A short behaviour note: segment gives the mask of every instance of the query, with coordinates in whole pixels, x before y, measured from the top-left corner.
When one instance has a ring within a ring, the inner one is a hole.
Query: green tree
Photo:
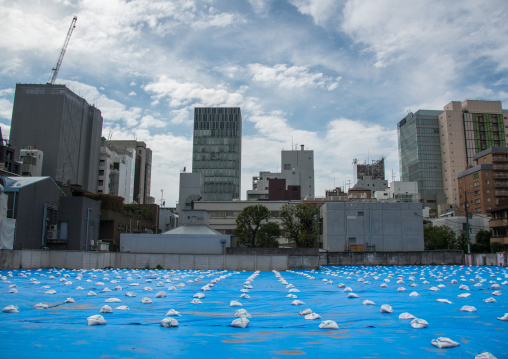
[[[260,205],[253,205],[245,208],[241,211],[236,220],[236,226],[234,233],[238,238],[238,243],[242,244],[249,247],[256,247],[256,240],[259,229],[262,225],[267,223],[270,217],[270,212],[267,207]]]
[[[505,251],[504,245],[502,243],[498,242],[494,242],[490,244],[491,253],[496,253]]]
[[[278,224],[274,222],[270,222],[261,225],[258,231],[257,236],[257,246],[262,247],[274,248],[278,248],[279,246],[278,238],[281,236],[281,231]]]
[[[453,230],[447,226],[443,225],[444,226],[433,226],[424,228],[424,244],[426,250],[449,249],[453,247],[455,239],[455,234]]]
[[[319,210],[316,204],[300,203],[298,204],[287,204],[282,207],[280,216],[282,220],[282,226],[286,236],[289,241],[295,242],[297,247],[317,247],[319,232],[318,222]]]
[[[453,243],[452,249],[459,249],[465,251],[467,251],[468,235],[466,231],[462,231],[456,238]]]
[[[478,231],[475,237],[476,243],[471,244],[471,251],[474,253],[490,253],[490,240],[492,236],[492,232],[489,230],[482,230]]]

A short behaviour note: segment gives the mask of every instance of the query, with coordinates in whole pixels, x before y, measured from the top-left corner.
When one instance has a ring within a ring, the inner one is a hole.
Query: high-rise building
[[[454,206],[459,206],[458,175],[468,167],[474,165],[474,156],[478,153],[491,147],[506,147],[505,123],[502,108],[501,101],[490,101],[468,100],[464,102],[453,101],[446,105],[443,112],[439,116],[439,129],[441,140],[443,186],[447,202]]]
[[[150,204],[151,202],[150,192],[151,180],[152,153],[151,149],[147,147],[145,143],[141,141],[131,140],[105,140],[105,146],[118,154],[124,154],[126,151],[134,153],[134,170],[132,196],[132,202],[140,204]],[[126,186],[130,186],[132,182],[131,174],[125,172],[125,174],[122,178],[118,178],[119,183],[126,183]],[[106,163],[106,159],[102,157],[100,164],[99,170],[105,170]],[[126,190],[119,189],[119,192]]]
[[[16,150],[16,157],[21,149],[34,146],[45,154],[42,169],[42,176],[49,176],[58,181],[71,184],[77,184],[87,191],[96,192],[97,188],[98,171],[102,125],[103,119],[99,110],[71,91],[64,85],[36,84],[17,84],[15,93],[10,136],[10,143]]]
[[[410,113],[397,124],[400,176],[402,181],[407,182],[417,182],[420,195],[425,206],[431,208],[434,214],[438,209],[438,204],[446,204],[443,188],[443,181],[439,125],[439,120],[438,118],[442,111],[429,110],[420,110],[414,113]]]
[[[371,163],[366,163],[362,164],[357,162],[357,158],[353,160],[354,176],[354,181],[356,184],[358,180],[362,180],[366,177],[373,180],[385,180],[385,175],[384,156],[378,160]]]
[[[204,201],[229,201],[240,198],[242,118],[240,108],[236,107],[221,107],[219,108],[195,108],[194,119],[192,172],[198,172],[202,174],[204,181]]]
[[[286,186],[300,186],[301,194],[302,199],[314,199],[315,194],[314,179],[314,161],[313,150],[305,150],[302,144],[300,150],[283,150],[281,153],[281,177],[286,179]]]

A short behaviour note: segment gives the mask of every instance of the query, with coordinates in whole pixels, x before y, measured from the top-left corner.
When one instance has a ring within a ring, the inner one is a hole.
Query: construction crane
[[[77,18],[77,16],[74,16],[67,34],[64,44],[57,62],[55,67],[52,70],[53,73],[51,79],[48,83],[53,85],[55,82],[64,56],[73,31],[76,26]]]

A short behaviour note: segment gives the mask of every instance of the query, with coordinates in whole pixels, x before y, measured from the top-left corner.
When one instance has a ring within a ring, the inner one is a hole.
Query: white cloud
[[[136,96],[137,95],[136,92],[132,91],[127,95],[132,96]]]
[[[0,98],[0,118],[2,118],[10,121],[12,116],[13,104],[12,102],[6,99],[2,98]]]
[[[270,8],[272,0],[248,0],[251,5],[255,13],[260,16],[266,16],[266,15]]]
[[[301,88],[326,88],[331,91],[338,86],[338,81],[335,81],[331,78],[324,76],[321,72],[311,73],[307,67],[303,66],[291,66],[289,67],[285,64],[278,64],[273,67],[266,66],[258,63],[248,65],[248,68],[253,80],[266,83],[267,84],[278,84],[280,87],[288,89]]]
[[[331,20],[336,19],[337,15],[337,12],[340,8],[342,4],[342,1],[336,0],[289,0],[290,3],[296,7],[300,13],[311,16],[315,24],[319,25],[323,25]]]

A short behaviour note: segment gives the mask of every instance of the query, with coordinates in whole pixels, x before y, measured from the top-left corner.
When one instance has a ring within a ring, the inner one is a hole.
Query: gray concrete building
[[[330,252],[363,251],[375,251],[379,252],[394,251],[424,251],[422,203],[391,203],[325,202],[321,208],[320,214],[322,223],[321,243],[324,249]]]
[[[204,179],[204,193],[203,200],[208,201],[230,201],[234,199],[240,199],[241,177],[241,160],[242,120],[240,108],[236,107],[204,108],[196,107],[194,116],[192,172],[201,173]]]
[[[286,179],[286,186],[300,186],[301,192],[301,200],[306,199],[310,200],[314,199],[315,194],[314,177],[314,155],[313,150],[305,150],[302,144],[300,150],[285,150],[281,151],[281,178]]]
[[[195,201],[199,201],[203,199],[204,191],[204,180],[202,174],[198,172],[196,173],[192,173],[182,172],[180,174],[179,195],[179,199],[177,207],[177,212],[180,213],[184,210],[188,210],[193,208],[193,204]]]
[[[97,182],[102,125],[103,121],[100,110],[91,105],[63,85],[33,84],[17,84],[15,95],[11,125],[10,143],[16,150],[17,158],[21,149],[34,146],[45,154],[42,169],[42,176],[50,176],[58,182],[81,185],[83,189],[92,192],[97,192]]]

